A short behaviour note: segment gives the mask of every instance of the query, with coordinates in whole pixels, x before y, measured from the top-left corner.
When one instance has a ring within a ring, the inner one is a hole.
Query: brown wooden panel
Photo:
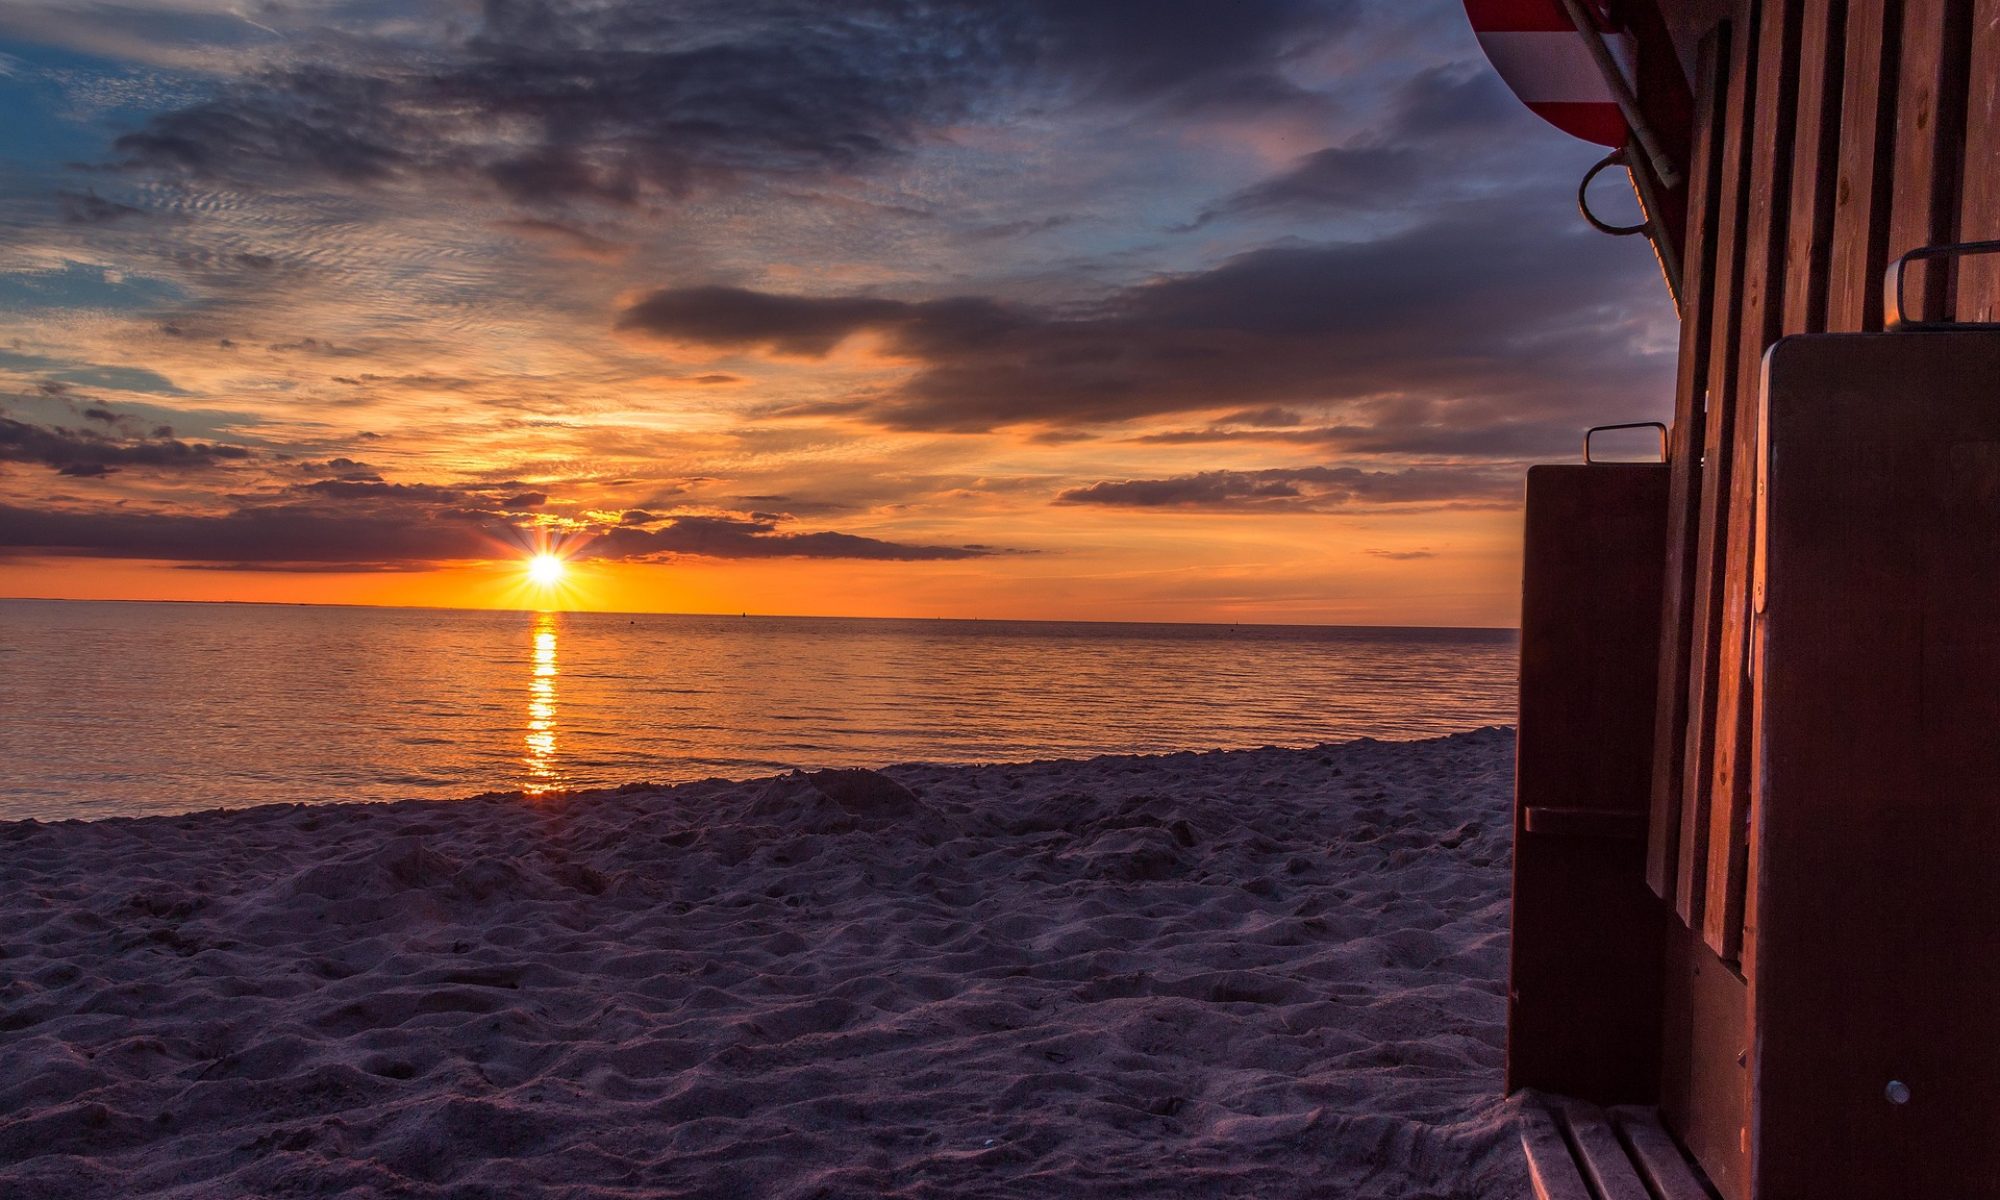
[[[1670,492],[1650,810],[1646,877],[1655,894],[1672,903],[1677,880],[1687,706],[1696,520],[1699,507],[1710,318],[1714,302],[1716,213],[1726,104],[1718,82],[1726,52],[1726,30],[1716,30],[1702,41],[1698,55],[1694,159],[1689,178],[1688,222],[1683,273],[1682,321],[1674,418],[1669,452]]]
[[[1970,44],[1963,176],[1958,235],[1963,240],[2000,239],[2000,0],[1975,0],[1968,40]],[[1961,321],[2000,322],[2000,257],[1968,259],[1960,268],[1957,283],[1957,316]]]
[[[1882,321],[1881,277],[1887,264],[1888,216],[1901,22],[1901,0],[1849,0],[1846,25],[1841,126],[1830,270],[1827,328],[1833,330],[1880,329]]]
[[[1658,464],[1535,466],[1528,475],[1521,624],[1514,867],[1506,1075],[1508,1090],[1529,1087],[1607,1103],[1650,1099],[1657,1087],[1663,908],[1643,882],[1644,843],[1636,838],[1576,836],[1559,821],[1554,832],[1528,814],[1594,812],[1628,813],[1635,828],[1647,811],[1668,468]]]
[[[1786,332],[1814,332],[1825,328],[1835,193],[1838,181],[1841,109],[1847,0],[1823,0],[1805,5],[1801,28],[1796,112],[1793,121],[1793,161],[1789,212],[1786,224],[1785,292],[1780,327]]]
[[[1751,982],[1757,1111],[1752,1159],[1758,1197],[1842,1196],[1843,1200],[2000,1196],[2000,1042],[1992,1028],[2000,997],[2000,701],[2000,503],[2000,337],[1987,332],[1799,337],[1781,342],[1770,357],[1763,467],[1759,709],[1765,747],[1758,818],[1758,966]],[[1908,1103],[1891,1102],[1890,1081],[1908,1086]]]
[[[1752,123],[1756,135],[1752,143],[1739,337],[1730,402],[1734,408],[1721,591],[1717,624],[1720,640],[1715,680],[1714,757],[1710,805],[1709,854],[1702,928],[1707,942],[1724,960],[1736,961],[1741,941],[1749,800],[1748,639],[1754,495],[1758,447],[1756,414],[1764,349],[1778,336],[1785,284],[1784,265],[1804,0],[1765,0],[1760,18]]]
[[[1629,1150],[1632,1163],[1658,1200],[1710,1200],[1710,1192],[1661,1123],[1655,1110],[1640,1108],[1620,1108],[1613,1112]]]
[[[1887,257],[1891,259],[1915,248],[1954,241],[1966,114],[1967,67],[1972,9],[1971,0],[1905,0],[1896,104],[1894,181],[1891,193]],[[1911,308],[1928,320],[1949,317],[1949,268],[1918,263],[1909,268],[1905,295]]]
[[[1708,331],[1707,407],[1701,491],[1696,533],[1686,741],[1684,759],[1676,908],[1682,920],[1697,929],[1702,922],[1706,891],[1714,735],[1715,683],[1720,648],[1719,623],[1723,577],[1722,552],[1725,542],[1734,422],[1735,359],[1739,340],[1748,200],[1749,152],[1758,131],[1753,127],[1747,101],[1757,58],[1758,0],[1750,0],[1743,20],[1732,25],[1725,91],[1727,112],[1716,231],[1716,281]]]
[[[1750,1006],[1746,982],[1718,958],[1697,933],[1676,922],[1669,922],[1665,945],[1662,1033],[1663,1056],[1659,1102],[1660,1117],[1690,1152],[1725,1200],[1748,1200],[1750,1095]]]

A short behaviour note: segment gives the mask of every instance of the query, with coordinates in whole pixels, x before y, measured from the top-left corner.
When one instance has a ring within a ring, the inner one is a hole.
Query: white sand
[[[1527,1191],[1500,1086],[1512,736],[1492,729],[1435,741],[964,768],[894,767],[915,798],[864,773],[588,793],[564,800],[287,807],[90,823],[0,825],[0,1197],[353,1197],[1519,1197]]]

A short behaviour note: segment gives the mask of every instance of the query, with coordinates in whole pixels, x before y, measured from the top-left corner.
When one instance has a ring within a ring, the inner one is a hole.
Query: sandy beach
[[[0,1195],[15,1197],[1239,1197],[1487,1198],[1526,1194],[1500,1081],[1512,735],[1490,729],[1435,740],[958,768],[924,765],[527,798],[249,809],[172,817],[0,826]]]

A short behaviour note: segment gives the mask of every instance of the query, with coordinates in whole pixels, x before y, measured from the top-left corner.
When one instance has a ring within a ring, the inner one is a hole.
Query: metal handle
[[[1609,166],[1626,166],[1624,149],[1617,149],[1608,154],[1586,172],[1578,186],[1577,203],[1579,210],[1587,222],[1599,232],[1613,236],[1626,236],[1649,232],[1651,221],[1645,218],[1634,224],[1622,226],[1611,225],[1597,216],[1590,207],[1588,191],[1596,176]]]
[[[1932,321],[1911,314],[1906,302],[1905,287],[1906,268],[1912,262],[1967,257],[1984,254],[2000,254],[2000,240],[1986,240],[1919,247],[1904,254],[1890,264],[1884,278],[1885,327],[1890,330],[1954,329],[2000,329],[2000,322],[1980,322]]]
[[[1668,460],[1668,440],[1669,432],[1666,424],[1654,421],[1600,425],[1589,429],[1584,436],[1584,463],[1593,465],[1595,461],[1592,455],[1592,439],[1597,433],[1627,429],[1644,429],[1648,428],[1656,430],[1659,438],[1659,462],[1664,463]]]

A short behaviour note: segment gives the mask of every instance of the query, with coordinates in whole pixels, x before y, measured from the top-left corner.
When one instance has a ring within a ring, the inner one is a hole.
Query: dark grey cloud
[[[57,190],[56,199],[64,221],[73,225],[102,225],[135,218],[143,218],[151,215],[144,209],[100,196],[93,191]]]
[[[651,558],[691,555],[734,559],[791,557],[855,559],[885,561],[932,561],[977,558],[995,553],[989,548],[907,544],[830,531],[794,533],[778,531],[778,518],[772,514],[756,514],[748,519],[706,516],[683,516],[651,530],[622,524],[591,543],[585,553],[592,557]]]
[[[1282,219],[1319,219],[1428,210],[1471,192],[1490,190],[1506,178],[1533,178],[1548,167],[1547,161],[1511,136],[1525,120],[1496,74],[1481,63],[1440,65],[1416,73],[1388,99],[1381,122],[1350,141],[1306,154],[1286,170],[1240,190],[1204,210],[1187,228],[1199,228],[1226,217],[1267,216]]]
[[[1139,444],[1184,445],[1243,443],[1316,447],[1328,452],[1522,461],[1572,453],[1583,430],[1581,411],[1559,404],[1563,415],[1473,409],[1446,401],[1407,401],[1393,404],[1363,406],[1363,421],[1301,428],[1244,428],[1213,425],[1199,429],[1167,430],[1127,438]]]
[[[0,554],[64,553],[168,561],[226,569],[397,570],[447,562],[508,557],[537,544],[538,526],[507,511],[533,496],[490,497],[480,485],[405,485],[325,480],[286,489],[278,496],[233,497],[235,508],[221,513],[141,511],[119,506],[82,510],[0,504]],[[662,516],[633,510],[612,527],[565,530],[583,558],[656,559],[689,556],[731,559],[792,558],[921,561],[967,559],[996,552],[988,548],[909,544],[832,531],[792,531],[775,514]]]
[[[671,197],[744,179],[858,171],[905,151],[924,134],[1014,94],[1203,111],[1255,111],[1314,100],[1286,78],[1286,63],[1349,24],[1355,4],[1345,0],[1244,0],[1224,6],[1201,0],[1040,0],[999,6],[980,0],[859,0],[832,6],[812,0],[699,0],[681,3],[490,0],[473,32],[453,45],[416,50],[404,41],[333,36],[204,102],[157,116],[115,143],[126,165],[241,183],[318,180],[362,187],[416,172],[482,180],[524,204],[547,207],[587,199],[625,206],[649,193]]]
[[[878,332],[919,367],[888,394],[840,401],[854,415],[897,429],[979,431],[1013,425],[1077,426],[1240,405],[1256,408],[1395,406],[1359,424],[1334,426],[1358,450],[1376,425],[1392,430],[1395,447],[1492,454],[1485,432],[1578,419],[1667,386],[1671,348],[1656,334],[1649,261],[1626,246],[1583,230],[1551,230],[1534,218],[1546,200],[1540,193],[1471,203],[1401,233],[1371,241],[1280,245],[1243,254],[1214,268],[1127,288],[1085,311],[1029,309],[978,296],[910,301],[867,295],[799,297],[724,288],[665,289],[643,297],[619,318],[623,328],[724,349],[820,355],[858,331]]]
[[[303,505],[250,506],[220,515],[137,512],[126,509],[47,510],[0,504],[0,553],[71,552],[107,557],[227,564],[350,564],[368,569],[395,562],[435,562],[494,556],[521,534],[502,522],[435,512],[422,521],[391,512],[354,513]]]
[[[1224,215],[1251,213],[1304,214],[1318,217],[1378,212],[1406,201],[1434,168],[1429,147],[1406,145],[1332,146],[1307,155],[1288,171],[1241,190],[1217,208],[1205,211],[1193,224],[1198,228]]]
[[[1438,557],[1436,552],[1428,549],[1394,550],[1379,548],[1372,548],[1365,551],[1369,555],[1392,561],[1414,561]]]
[[[728,287],[711,286],[660,290],[638,300],[619,316],[618,327],[664,335],[728,349],[764,348],[791,355],[823,356],[860,328],[904,320],[913,307],[902,302],[854,297],[817,298],[775,295]]]
[[[1124,508],[1262,512],[1328,512],[1380,506],[1482,508],[1511,505],[1517,498],[1519,480],[1511,474],[1466,467],[1411,468],[1397,471],[1372,471],[1343,465],[1246,471],[1218,470],[1164,478],[1105,481],[1065,490],[1055,498],[1058,504],[1093,505]]]
[[[173,437],[170,429],[161,426],[152,436],[122,436],[90,430],[40,425],[0,415],[0,461],[42,465],[67,476],[82,478],[101,477],[126,468],[148,468],[172,471],[208,470],[224,462],[250,459],[254,452],[243,446],[183,441]],[[89,409],[84,415],[102,424],[116,425],[124,419],[107,409]]]

